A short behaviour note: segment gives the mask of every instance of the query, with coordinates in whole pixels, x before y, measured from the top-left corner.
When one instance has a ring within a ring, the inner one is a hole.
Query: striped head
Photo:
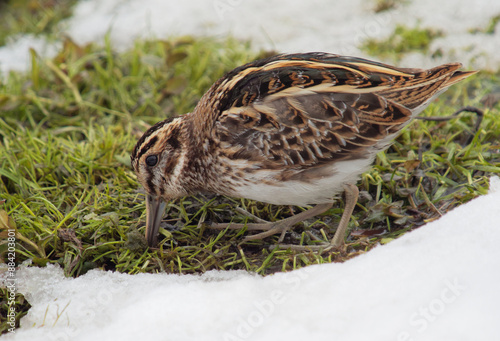
[[[182,129],[182,118],[171,118],[156,124],[146,131],[137,143],[131,155],[131,163],[139,181],[146,191],[146,206],[147,212],[146,235],[149,246],[155,246],[161,220],[166,205],[164,201],[184,196],[187,194],[182,185],[180,179],[180,174],[185,156],[185,146],[182,141],[185,141]]]

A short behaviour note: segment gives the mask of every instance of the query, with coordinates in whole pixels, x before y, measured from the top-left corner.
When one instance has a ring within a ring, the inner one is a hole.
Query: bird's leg
[[[345,205],[343,213],[335,234],[331,241],[331,246],[334,248],[338,248],[343,245],[345,236],[345,232],[347,228],[349,221],[358,199],[359,194],[359,190],[356,185],[352,184],[344,184],[345,196]]]
[[[278,244],[283,240],[285,232],[297,223],[320,214],[332,207],[332,203],[319,204],[308,210],[288,218],[275,222],[239,224],[213,224],[207,227],[218,229],[240,229],[246,227],[248,231],[252,231],[261,230],[266,231],[257,234],[245,237],[243,241],[262,239],[281,232]],[[344,210],[335,234],[330,243],[324,243],[317,245],[295,245],[279,244],[278,247],[284,250],[288,248],[301,251],[316,250],[327,250],[338,249],[343,246],[345,235],[349,221],[358,199],[359,191],[356,185],[352,184],[344,184],[345,198],[345,205]]]
[[[338,249],[342,246],[344,242],[345,234],[349,221],[357,201],[359,195],[359,191],[356,185],[352,184],[344,184],[345,196],[345,205],[343,213],[335,234],[330,243],[328,244],[326,243],[318,245],[286,245],[282,244],[278,248],[285,249],[291,248],[290,249],[302,251],[315,250],[326,250]]]
[[[267,223],[267,225],[264,232],[257,234],[245,237],[242,241],[246,241],[262,239],[267,237],[281,232],[282,233],[278,241],[279,244],[283,240],[284,236],[284,232],[288,231],[294,225],[305,220],[316,216],[324,212],[332,207],[333,203],[327,203],[325,204],[319,204],[308,210],[302,212],[298,214],[285,219],[283,219],[277,222]],[[249,225],[262,225],[260,224],[246,224]]]
[[[310,209],[285,219],[275,222],[256,223],[238,224],[212,224],[207,227],[217,229],[223,229],[227,228],[232,229],[240,229],[246,227],[248,231],[260,230],[264,232],[249,236],[243,239],[243,241],[262,239],[275,234],[282,232],[279,242],[281,242],[284,237],[284,232],[288,231],[295,224],[320,214],[332,207],[332,203],[328,203],[324,204],[319,204]]]

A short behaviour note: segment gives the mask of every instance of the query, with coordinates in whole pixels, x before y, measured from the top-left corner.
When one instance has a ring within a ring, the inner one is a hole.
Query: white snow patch
[[[347,262],[317,265],[294,271],[262,277],[241,271],[210,271],[202,275],[143,274],[131,275],[94,270],[76,279],[65,278],[61,269],[55,266],[43,268],[23,268],[17,272],[18,290],[26,296],[32,307],[15,334],[3,335],[4,340],[135,340],[140,339],[161,340],[165,339],[178,340],[333,340],[490,340],[498,335],[497,319],[500,314],[500,271],[500,249],[497,244],[500,239],[500,178],[492,177],[489,193],[455,209],[441,218],[395,240]]]
[[[472,68],[497,70],[500,66],[500,23],[494,34],[470,33],[471,29],[484,29],[492,17],[500,13],[500,0],[475,0],[472,5],[469,0],[426,0],[412,1],[393,10],[377,13],[373,11],[374,2],[362,0],[338,0],[334,2],[326,0],[288,0],[285,5],[262,0],[247,1],[239,0],[195,0],[180,2],[176,0],[81,0],[76,6],[72,17],[61,24],[61,35],[68,35],[78,43],[102,42],[108,32],[114,48],[121,50],[131,47],[135,39],[148,37],[165,38],[182,35],[209,36],[226,36],[230,34],[239,39],[251,40],[255,48],[288,52],[319,51],[367,57],[359,48],[360,44],[368,38],[387,38],[398,23],[413,27],[418,24],[423,28],[436,28],[446,33],[445,37],[436,39],[431,46],[431,51],[441,48],[443,56],[434,60],[426,54],[413,54],[404,59],[398,66],[417,67],[430,67],[446,62],[459,61]],[[12,45],[0,48],[0,63],[4,71],[12,66],[17,70],[27,67],[26,56],[19,58],[18,53],[11,53]]]
[[[52,43],[47,43],[44,39],[36,37],[32,35],[26,35],[13,38],[4,46],[0,48],[0,75],[7,75],[9,71],[25,71],[31,69],[31,56],[29,52],[32,49],[41,56],[48,58],[55,56],[60,44]]]
[[[335,339],[341,340],[490,340],[498,335],[497,320],[500,315],[500,249],[496,243],[500,238],[500,179],[493,177],[490,193],[457,208],[440,219],[389,243],[343,264],[323,264],[291,272],[262,277],[243,272],[209,272],[201,276],[157,274],[128,275],[94,270],[76,279],[64,278],[61,270],[54,266],[43,268],[22,268],[17,274],[19,291],[27,297],[32,307],[15,334],[2,335],[2,340],[134,340],[138,339],[207,340]],[[321,51],[366,57],[358,48],[366,38],[386,38],[398,23],[438,28],[447,34],[432,43],[431,50],[442,48],[443,57],[434,60],[423,54],[409,54],[398,66],[429,67],[443,62],[460,61],[474,69],[498,68],[500,64],[500,25],[494,34],[471,34],[468,29],[485,28],[491,17],[500,13],[500,0],[477,0],[472,4],[466,0],[420,0],[387,12],[374,14],[368,2],[361,0],[314,0],[308,1],[290,0],[284,5],[261,0],[196,0],[180,2],[172,0],[82,0],[77,5],[73,16],[61,25],[61,34],[69,34],[77,43],[102,42],[107,32],[114,47],[122,50],[130,47],[135,39],[147,37],[165,38],[189,34],[199,36],[232,36],[251,40],[255,48],[270,49],[282,52]],[[0,72],[3,76],[10,70],[28,70],[30,65],[29,47],[34,48],[41,56],[52,57],[59,47],[32,36],[16,37],[6,46],[0,48]]]

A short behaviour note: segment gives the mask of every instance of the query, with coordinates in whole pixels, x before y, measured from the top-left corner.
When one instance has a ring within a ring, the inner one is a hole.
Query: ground
[[[117,49],[109,38],[103,43],[78,43],[69,38],[64,38],[57,54],[45,60],[32,49],[29,71],[4,74],[0,86],[0,212],[4,218],[0,223],[5,235],[8,229],[16,229],[16,265],[29,260],[33,265],[60,264],[66,276],[78,277],[93,269],[113,270],[129,274],[163,272],[185,274],[203,273],[212,269],[229,270],[241,269],[264,275],[301,268],[313,264],[343,262],[391,240],[443,215],[451,209],[487,192],[491,175],[500,173],[500,133],[498,89],[500,74],[494,71],[483,71],[469,80],[453,87],[429,107],[422,116],[447,116],[464,106],[474,106],[485,112],[479,129],[473,129],[478,116],[472,113],[465,113],[447,122],[416,121],[406,129],[387,152],[379,155],[372,169],[362,177],[359,185],[362,195],[350,223],[351,233],[342,252],[314,253],[272,249],[277,237],[241,244],[245,231],[212,231],[203,225],[204,221],[246,221],[237,206],[266,220],[278,220],[302,209],[269,205],[242,199],[205,196],[190,197],[169,203],[159,249],[148,249],[143,238],[145,217],[144,195],[130,167],[129,155],[138,138],[150,125],[169,116],[189,112],[212,83],[232,68],[274,52],[254,48],[252,44],[233,38],[200,38],[191,36],[136,40],[131,48]],[[441,33],[422,28],[399,25],[388,39],[366,39],[360,48],[374,58],[390,58],[396,63],[413,50],[428,49]],[[344,204],[339,200],[334,207],[314,221],[308,221],[287,235],[286,243],[308,245],[332,237]],[[15,15],[27,19],[37,15],[47,19],[68,17],[67,12],[37,14],[38,5],[30,12]],[[30,307],[20,294],[17,298],[17,322]],[[384,51],[401,49],[398,36],[408,42],[402,51],[386,56]],[[7,262],[7,242],[0,245],[1,260]],[[46,24],[47,34],[58,36],[53,30],[54,24]],[[2,289],[2,309],[6,308],[6,289]],[[17,30],[18,19],[8,29]],[[492,31],[489,24],[480,29]],[[1,324],[3,333],[8,326]],[[428,50],[430,56],[437,50]]]

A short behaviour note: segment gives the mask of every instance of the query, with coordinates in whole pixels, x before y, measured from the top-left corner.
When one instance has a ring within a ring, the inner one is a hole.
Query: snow
[[[138,339],[207,340],[269,340],[274,339],[355,340],[489,340],[498,335],[500,310],[500,249],[496,243],[500,238],[500,178],[492,177],[489,193],[455,209],[441,218],[372,251],[341,264],[322,264],[295,271],[263,277],[241,271],[211,271],[202,275],[143,274],[131,275],[94,270],[76,279],[65,278],[61,269],[52,265],[42,268],[23,267],[16,273],[18,290],[26,296],[32,307],[16,332],[2,336],[1,340],[134,340]],[[267,1],[217,0],[195,0],[181,2],[170,0],[83,0],[78,3],[73,17],[61,24],[61,32],[81,44],[93,41],[101,43],[108,32],[114,48],[126,49],[138,38],[153,37],[162,38],[190,34],[198,36],[232,36],[251,40],[255,48],[272,49],[282,52],[321,51],[367,57],[358,48],[363,39],[387,37],[398,23],[442,29],[447,35],[434,41],[430,50],[443,49],[443,58],[432,59],[422,54],[410,54],[399,66],[424,67],[450,61],[462,61],[472,68],[498,69],[500,65],[500,28],[498,23],[496,34],[470,34],[469,29],[484,28],[492,16],[500,13],[500,0],[475,0],[473,7],[468,0],[419,0],[385,13],[373,14],[370,1],[358,0],[337,0],[334,5],[326,0],[288,1],[286,6],[276,7]],[[15,38],[5,47],[0,48],[0,73],[29,69],[29,46],[45,57],[55,55],[58,45],[48,44],[41,38],[25,36]]]
[[[16,333],[3,336],[1,340],[134,340],[139,339],[164,340],[300,340],[304,339],[321,340],[489,340],[498,334],[498,317],[500,313],[500,249],[497,244],[500,239],[500,178],[492,176],[489,194],[477,198],[453,210],[441,218],[371,251],[346,262],[316,265],[290,272],[263,277],[242,271],[210,271],[202,275],[149,274],[131,275],[95,270],[77,278],[65,278],[61,269],[53,264],[44,268],[24,267],[17,272],[18,290],[25,295],[32,307]]]
[[[472,34],[468,30],[486,27],[491,17],[500,12],[500,2],[495,0],[476,0],[472,7],[469,0],[418,0],[390,11],[375,14],[373,8],[375,1],[357,0],[337,0],[334,5],[328,0],[303,1],[299,0],[288,0],[286,6],[272,5],[268,1],[218,0],[209,1],[203,0],[191,1],[180,7],[177,1],[146,0],[142,1],[107,1],[91,0],[80,3],[74,17],[69,20],[67,33],[80,43],[99,41],[109,32],[116,46],[129,47],[135,38],[149,36],[164,37],[191,34],[201,36],[225,36],[230,34],[240,39],[250,39],[256,48],[271,49],[282,52],[320,51],[368,57],[359,50],[360,43],[369,38],[384,38],[389,36],[397,24],[436,28],[447,34],[433,43],[431,50],[441,49],[445,53],[442,58],[432,60],[424,54],[413,55],[403,61],[401,66],[416,67],[429,67],[456,59],[477,68],[498,68],[500,64],[500,39],[497,34]]]
[[[356,0],[338,0],[333,3],[327,0],[287,0],[286,6],[273,4],[264,0],[247,1],[239,0],[195,0],[180,2],[176,0],[80,0],[75,8],[73,16],[60,25],[61,36],[67,35],[78,43],[103,42],[107,33],[115,49],[121,50],[131,47],[135,39],[151,37],[164,38],[181,35],[212,36],[224,37],[230,35],[239,39],[250,40],[255,48],[285,52],[319,51],[367,57],[359,48],[360,44],[368,38],[387,38],[397,24],[434,28],[443,31],[446,35],[433,41],[430,51],[442,50],[443,57],[431,58],[427,54],[411,53],[397,65],[409,67],[429,67],[452,61],[461,61],[471,68],[497,70],[500,66],[500,22],[496,26],[496,34],[470,33],[475,29],[485,29],[492,17],[500,13],[500,0],[475,0],[472,6],[470,0],[425,0],[411,1],[392,10],[374,14],[373,7],[376,1]],[[37,38],[32,42],[14,38],[9,45],[0,48],[0,72],[6,74],[10,69],[23,70],[29,67],[28,46],[33,46],[43,55],[49,57],[57,52],[52,48],[42,52],[42,38]]]
[[[54,43],[47,43],[44,39],[36,37],[32,35],[23,35],[10,40],[9,44],[3,47],[0,47],[0,75],[6,74],[10,71],[25,71],[30,69],[31,63],[31,56],[28,50],[33,49],[38,55],[45,56],[52,56],[56,54],[60,44]]]

